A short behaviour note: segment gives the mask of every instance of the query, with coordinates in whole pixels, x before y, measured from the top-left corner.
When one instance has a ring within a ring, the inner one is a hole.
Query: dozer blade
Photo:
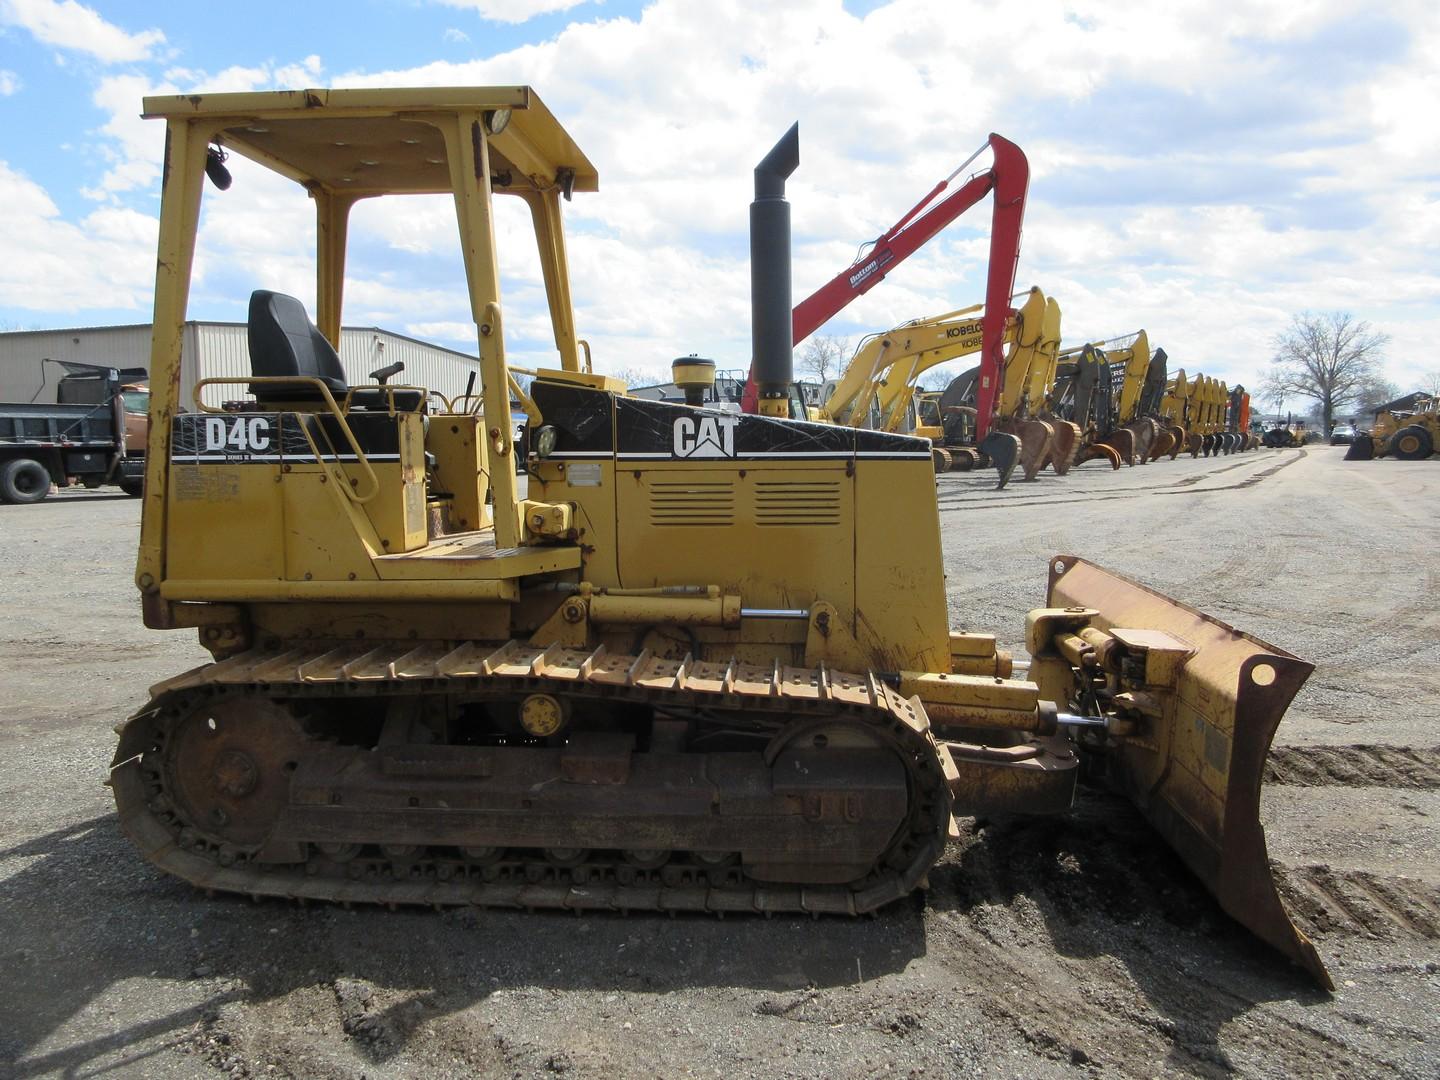
[[[1357,435],[1347,449],[1344,460],[1372,460],[1374,456],[1374,441],[1371,435]]]
[[[1070,421],[1053,420],[1049,422],[1053,429],[1053,441],[1051,453],[1051,463],[1056,474],[1062,476],[1066,475],[1075,460],[1076,452],[1083,433],[1080,426]]]
[[[998,475],[996,490],[1003,489],[1009,481],[1021,454],[1021,441],[1017,436],[997,431],[991,431],[982,442],[979,448],[980,455],[996,468]]]
[[[1020,462],[1024,480],[1032,482],[1053,454],[1054,430],[1048,422],[1037,420],[1024,420],[1019,423],[1016,433],[1020,440]]]
[[[1271,742],[1283,713],[1314,666],[1152,590],[1070,555],[1051,559],[1048,605],[1055,608],[1082,607],[1100,612],[1092,624],[1104,630],[1161,631],[1194,650],[1173,677],[1174,690],[1165,694],[1161,717],[1139,735],[1113,739],[1105,753],[1104,770],[1109,783],[1132,800],[1233,918],[1301,966],[1328,990],[1335,987],[1313,944],[1291,921],[1271,875],[1259,806],[1262,775]]]

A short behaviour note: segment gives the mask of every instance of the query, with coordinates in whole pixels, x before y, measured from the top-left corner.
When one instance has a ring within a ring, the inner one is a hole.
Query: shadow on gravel
[[[924,925],[914,903],[899,904],[877,917],[859,920],[591,914],[355,909],[206,895],[153,870],[121,834],[114,814],[105,814],[0,851],[0,872],[25,864],[0,882],[0,965],[6,969],[0,1000],[0,1074],[20,1080],[46,1073],[73,1075],[120,1062],[130,1067],[167,1046],[192,1051],[223,1068],[237,1003],[250,1010],[300,990],[334,1003],[324,1021],[338,1042],[348,1035],[365,1058],[382,1063],[400,1052],[418,1026],[512,988],[659,994],[690,988],[748,988],[781,994],[855,983],[902,970],[925,951]]]
[[[1316,1006],[1331,1000],[1284,958],[1263,945],[1226,914],[1126,799],[1083,790],[1073,812],[1061,818],[1006,817],[976,822],[960,853],[932,871],[928,905],[939,911],[953,911],[982,925],[982,934],[1004,950],[1029,944],[1080,964],[1078,987],[1060,963],[1051,987],[1025,982],[1026,968],[997,965],[1000,975],[1021,973],[1021,993],[1035,1005],[1018,1024],[1033,1043],[1088,1028],[1094,1041],[1113,1047],[1136,1037],[1136,1024],[1153,1030],[1171,1065],[1187,1073],[1226,1075],[1238,1068],[1219,1043],[1221,1029],[1260,1003],[1281,1000]],[[1020,925],[1006,930],[1023,938],[1013,942],[984,929],[988,910],[1003,907]],[[1128,977],[1116,979],[1112,964],[1094,962],[1104,957],[1119,963]],[[1143,1008],[1124,1005],[1126,996],[1142,998]]]

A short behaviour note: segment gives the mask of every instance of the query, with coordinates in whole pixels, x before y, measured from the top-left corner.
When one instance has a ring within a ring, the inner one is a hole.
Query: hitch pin
[[[1107,716],[1096,716],[1080,715],[1063,712],[1059,712],[1056,717],[1056,723],[1061,726],[1066,726],[1084,728],[1099,728],[1109,730],[1115,718]]]

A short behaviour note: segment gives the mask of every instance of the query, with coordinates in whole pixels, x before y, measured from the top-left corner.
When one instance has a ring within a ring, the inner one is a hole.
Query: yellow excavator
[[[935,470],[970,469],[982,464],[994,464],[999,473],[1002,488],[1018,463],[1029,480],[1053,456],[1062,475],[1069,463],[1068,447],[1073,445],[1073,429],[1065,424],[1059,440],[1071,434],[1066,453],[1055,453],[1056,426],[1031,417],[1027,387],[1059,343],[1060,306],[1038,288],[1031,288],[1017,311],[1005,322],[1003,341],[1009,347],[1002,363],[994,429],[1006,437],[991,440],[986,455],[975,444],[972,431],[957,437],[953,423],[947,438],[943,414],[945,394],[917,400],[918,380],[928,371],[941,364],[978,352],[982,346],[982,304],[926,319],[915,320],[863,340],[840,378],[827,387],[817,418],[824,421],[893,432],[903,431],[932,439]],[[973,390],[975,371],[960,376]],[[917,405],[922,408],[929,423],[922,424]],[[973,418],[973,392],[966,403]]]
[[[1312,665],[1078,557],[1057,554],[1048,564],[1048,593],[1024,624],[1030,667],[1019,680],[993,636],[950,629],[930,447],[912,436],[630,397],[617,380],[585,370],[572,307],[562,202],[599,186],[596,169],[531,88],[509,87],[313,90],[146,98],[145,114],[166,124],[151,366],[149,449],[136,580],[147,627],[195,630],[214,661],[165,679],[121,728],[110,778],[123,830],[157,868],[209,890],[349,903],[723,913],[867,913],[920,888],[964,814],[1066,811],[1082,774],[1128,795],[1234,917],[1324,985],[1329,978],[1313,946],[1290,920],[1270,875],[1257,800],[1273,731]],[[337,363],[350,211],[360,200],[427,193],[453,198],[482,377],[478,391],[447,399],[401,382],[396,364],[353,386]],[[179,400],[181,347],[205,176],[230,186],[223,155],[240,155],[291,180],[317,219],[315,323],[302,300],[258,287],[249,299],[249,374],[201,380],[190,402]],[[800,161],[793,127],[757,166],[751,217],[754,372],[761,401],[782,403],[793,378],[787,180]],[[519,197],[531,211],[554,336],[556,361],[521,388],[508,361],[493,202]],[[701,400],[714,370],[687,358],[676,365],[676,383]],[[1019,224],[1027,183],[994,189]],[[510,424],[513,393],[530,418],[519,442]],[[204,387],[224,386],[230,408],[208,406]],[[989,318],[986,345],[999,355],[1001,318]]]

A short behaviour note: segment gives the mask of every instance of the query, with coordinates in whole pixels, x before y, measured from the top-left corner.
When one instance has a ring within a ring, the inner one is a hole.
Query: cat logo
[[[264,417],[237,417],[232,421],[222,417],[206,417],[205,422],[205,451],[239,455],[265,452],[271,448],[271,419]]]
[[[702,415],[698,417],[684,416],[677,418],[674,424],[673,441],[674,456],[682,458],[726,458],[734,456],[734,432],[739,423],[739,417]]]

